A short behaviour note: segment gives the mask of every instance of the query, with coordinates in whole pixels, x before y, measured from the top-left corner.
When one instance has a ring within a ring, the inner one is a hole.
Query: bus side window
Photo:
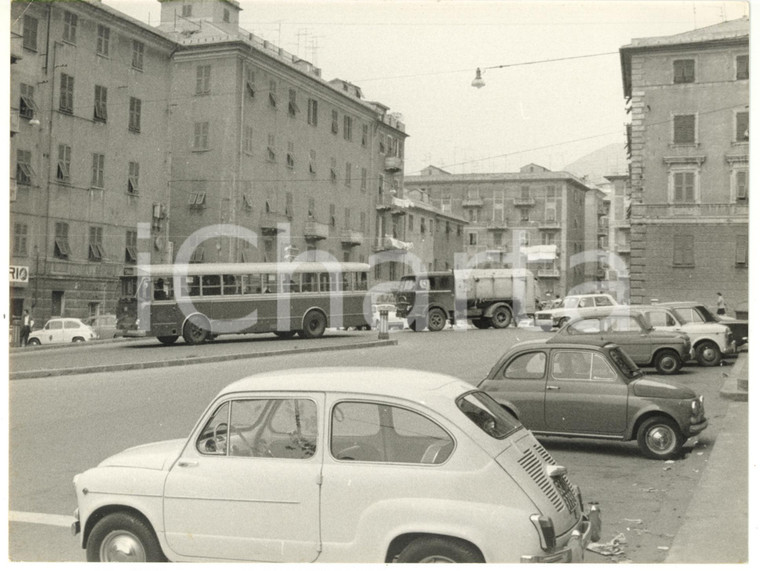
[[[187,296],[196,297],[200,295],[200,283],[199,276],[185,276],[187,277],[181,278],[182,282],[181,281],[182,292],[183,296]]]
[[[317,283],[317,275],[312,273],[301,275],[302,287],[301,291],[306,292],[311,292],[318,291]]]
[[[240,293],[240,289],[238,281],[239,277],[234,275],[223,275],[222,278],[223,288],[222,293],[225,295],[234,295]]]
[[[352,288],[353,277],[353,273],[349,272],[343,272],[342,275],[342,291],[350,291],[354,288]]]
[[[261,283],[261,274],[242,275],[243,285],[243,292],[247,294],[256,294],[262,292]]]
[[[221,295],[221,280],[219,275],[207,275],[202,277],[202,295],[206,296],[217,295]]]
[[[325,273],[320,273],[319,276],[320,291],[325,292],[330,292],[330,278],[329,274]]]
[[[277,293],[277,274],[265,274],[264,277],[263,289],[263,293]]]
[[[166,282],[163,278],[157,278],[153,284],[153,295],[155,300],[165,300],[169,298],[167,291]]]

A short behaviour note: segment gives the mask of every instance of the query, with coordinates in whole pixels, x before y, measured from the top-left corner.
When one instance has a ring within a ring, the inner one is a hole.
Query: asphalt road
[[[407,331],[390,334],[398,345],[335,351],[325,351],[166,367],[10,380],[9,560],[16,561],[84,561],[84,553],[65,527],[75,507],[71,480],[76,473],[129,446],[186,435],[213,396],[228,383],[251,373],[293,367],[338,366],[387,366],[444,372],[475,383],[485,375],[497,357],[517,340],[541,337],[546,333],[511,328],[506,330],[479,330],[414,333]],[[637,563],[664,562],[670,544],[681,524],[695,485],[705,468],[728,404],[719,397],[721,368],[688,367],[676,379],[704,393],[710,425],[696,442],[690,440],[686,457],[671,463],[643,459],[635,444],[561,439],[541,439],[559,464],[567,465],[572,480],[581,486],[586,501],[599,501],[604,524],[603,543],[623,534],[625,541],[617,558],[588,554],[589,562],[621,560]],[[266,336],[238,338],[195,347],[179,344],[167,348],[150,342],[101,344],[45,351],[14,352],[11,356],[11,371],[26,367],[75,367],[117,362],[127,366],[162,359],[258,351],[273,348],[293,349],[377,340],[376,332],[339,332],[320,340],[275,340]]]

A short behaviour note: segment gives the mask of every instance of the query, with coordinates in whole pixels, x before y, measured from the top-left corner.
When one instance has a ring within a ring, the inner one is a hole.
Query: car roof
[[[654,305],[677,308],[688,307],[703,306],[706,305],[700,302],[680,301],[676,301],[674,302],[659,302]]]
[[[448,400],[455,398],[465,392],[476,389],[473,385],[455,377],[426,371],[391,368],[330,367],[332,368],[308,368],[283,370],[257,374],[236,381],[224,388],[218,395],[253,391],[266,392],[289,391],[348,393],[372,396],[393,396],[420,402],[427,402],[441,398]]]
[[[630,315],[639,316],[643,315],[643,310],[637,306],[619,305],[611,305],[607,306],[601,306],[585,308],[581,308],[584,312],[572,321],[579,321],[584,319],[602,316],[606,317],[611,316]]]
[[[513,351],[520,350],[527,348],[538,348],[545,345],[551,345],[552,348],[562,348],[566,345],[569,348],[577,349],[580,348],[586,348],[597,349],[605,347],[616,347],[617,345],[606,340],[598,339],[584,339],[583,343],[571,342],[567,342],[555,335],[546,339],[525,341],[512,346],[505,354]]]

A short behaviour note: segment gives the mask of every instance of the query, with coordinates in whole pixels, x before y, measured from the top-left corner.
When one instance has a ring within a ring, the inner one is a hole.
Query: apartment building
[[[432,204],[444,213],[464,219],[464,253],[471,267],[526,267],[534,272],[538,280],[538,288],[542,299],[546,296],[563,295],[584,285],[587,259],[596,263],[597,253],[586,249],[586,193],[592,189],[586,182],[568,172],[554,172],[535,164],[528,164],[515,173],[453,174],[431,165],[419,175],[406,175],[406,186],[419,188],[430,194]]]
[[[633,301],[690,299],[713,305],[719,290],[734,309],[746,306],[748,299],[749,146],[749,20],[738,19],[672,36],[636,39],[620,49],[624,92],[631,117],[629,136],[632,209],[631,213],[630,272],[631,297]]]
[[[403,188],[404,123],[401,116],[380,103],[366,100],[360,87],[343,79],[324,80],[320,69],[239,27],[240,4],[233,0],[161,0],[161,22],[155,29],[94,0],[75,2],[13,2],[12,7],[12,189],[12,266],[26,269],[26,282],[11,285],[13,316],[33,305],[37,319],[53,315],[83,316],[113,311],[118,294],[118,276],[136,261],[162,262],[271,261],[326,258],[366,262],[375,250],[384,197]]]

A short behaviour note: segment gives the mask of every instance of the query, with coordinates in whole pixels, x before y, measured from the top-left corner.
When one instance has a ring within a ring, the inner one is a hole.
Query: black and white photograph
[[[422,563],[748,564],[756,559],[757,426],[748,396],[750,292],[755,266],[750,207],[750,1],[684,0],[8,0],[3,7],[9,110],[7,246],[8,283],[1,291],[7,340],[7,562],[14,563],[148,562],[373,564]]]

